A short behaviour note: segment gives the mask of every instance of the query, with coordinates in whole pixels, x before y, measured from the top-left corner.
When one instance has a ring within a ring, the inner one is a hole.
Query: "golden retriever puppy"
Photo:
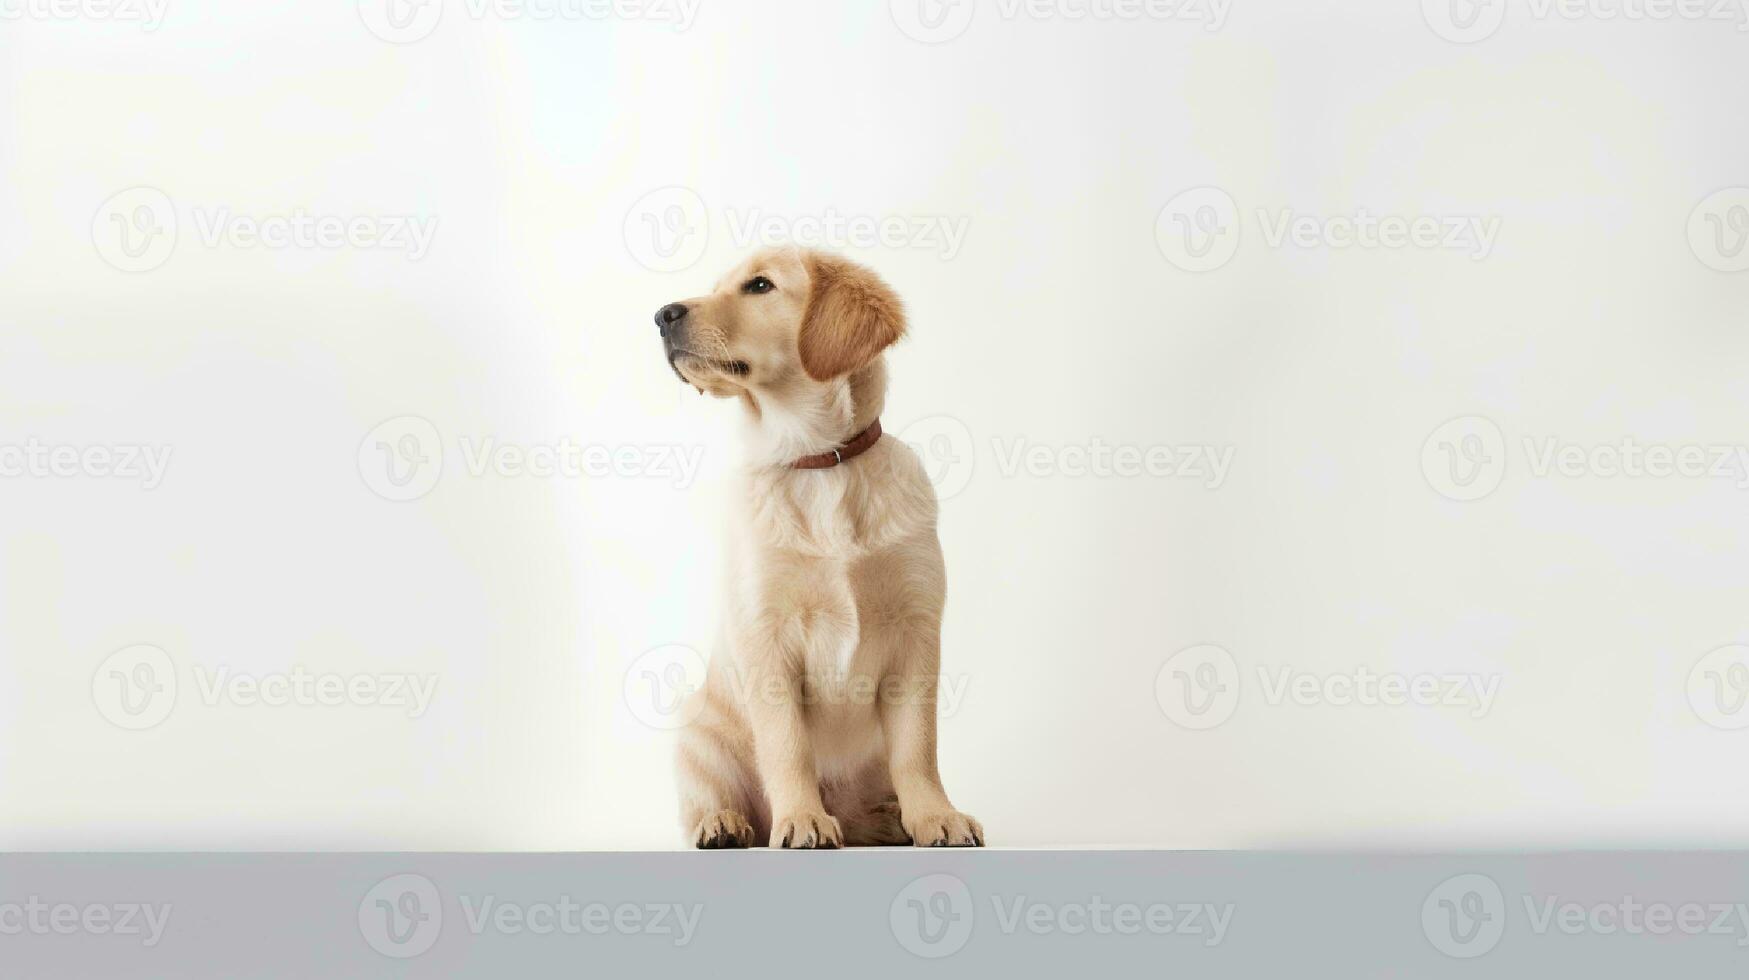
[[[707,295],[667,305],[655,315],[670,366],[682,380],[713,396],[739,401],[745,421],[745,458],[735,483],[721,630],[693,722],[682,732],[678,760],[682,827],[695,847],[828,848],[857,845],[983,846],[983,828],[949,801],[937,770],[937,695],[945,579],[933,489],[916,453],[878,427],[887,385],[884,351],[905,333],[905,314],[897,295],[871,271],[835,255],[783,247],[759,252],[731,272]]]

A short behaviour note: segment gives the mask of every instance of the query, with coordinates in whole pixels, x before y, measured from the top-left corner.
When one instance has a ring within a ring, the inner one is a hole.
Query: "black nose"
[[[690,310],[684,304],[674,303],[663,307],[655,314],[655,320],[664,339],[669,337],[676,324],[685,318]]]

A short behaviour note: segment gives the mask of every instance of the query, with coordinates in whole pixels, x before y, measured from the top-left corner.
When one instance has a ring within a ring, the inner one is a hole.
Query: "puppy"
[[[945,578],[933,488],[916,453],[878,427],[888,380],[883,352],[907,330],[901,301],[876,274],[838,256],[790,248],[763,250],[726,275],[708,295],[665,306],[655,316],[673,373],[705,393],[739,402],[745,421],[745,457],[733,491],[723,623],[705,683],[686,710],[697,717],[682,733],[678,761],[682,827],[697,848],[740,848],[762,841],[782,848],[832,848],[849,845],[983,846],[983,828],[951,804],[938,774],[936,746],[937,696]]]

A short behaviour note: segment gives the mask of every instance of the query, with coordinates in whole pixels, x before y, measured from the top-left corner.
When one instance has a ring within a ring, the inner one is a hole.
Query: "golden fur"
[[[905,313],[895,293],[871,271],[837,256],[790,248],[761,251],[730,272],[710,294],[680,304],[685,316],[664,330],[671,365],[684,380],[715,396],[738,399],[744,409],[747,455],[733,492],[723,624],[694,723],[682,732],[678,763],[682,826],[694,847],[815,847],[858,845],[982,846],[983,832],[978,822],[954,809],[942,787],[936,763],[936,701],[945,582],[933,489],[916,454],[895,438],[883,437],[864,454],[831,469],[804,471],[787,468],[791,460],[841,446],[880,416],[886,391],[885,350],[905,332]]]

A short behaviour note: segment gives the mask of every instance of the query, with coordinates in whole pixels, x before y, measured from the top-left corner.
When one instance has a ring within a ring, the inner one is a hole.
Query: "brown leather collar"
[[[839,448],[828,452],[801,457],[790,464],[790,468],[798,470],[807,470],[832,468],[865,452],[875,444],[882,436],[882,429],[878,417],[871,425]]]

